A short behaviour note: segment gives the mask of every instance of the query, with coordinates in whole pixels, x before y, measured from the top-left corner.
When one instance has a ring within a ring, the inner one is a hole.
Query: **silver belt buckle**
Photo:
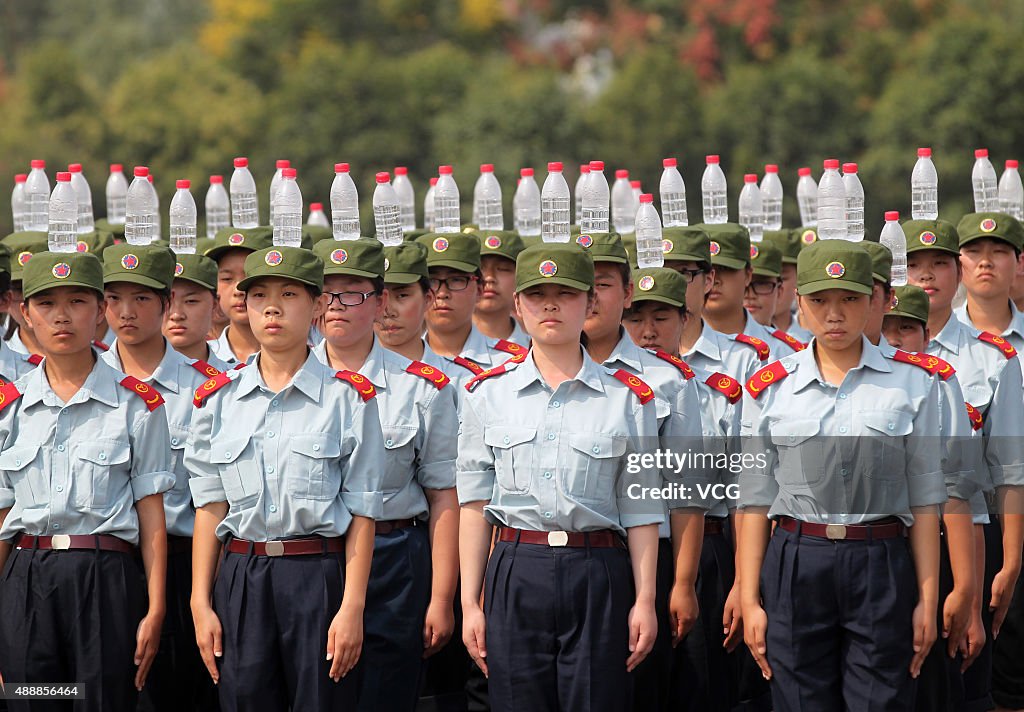
[[[547,534],[548,545],[552,547],[563,547],[567,545],[569,540],[568,533],[564,531],[552,531]]]
[[[267,556],[272,557],[278,557],[283,556],[285,549],[284,542],[280,541],[270,541],[265,544],[265,551]]]
[[[71,536],[64,534],[60,535],[53,535],[51,538],[51,549],[56,550],[69,550],[71,547]]]
[[[826,537],[831,540],[845,540],[847,535],[846,525],[830,524],[826,526]]]

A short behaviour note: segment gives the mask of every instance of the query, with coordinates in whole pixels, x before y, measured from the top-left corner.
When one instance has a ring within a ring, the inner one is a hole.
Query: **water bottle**
[[[585,182],[590,170],[589,164],[582,164],[580,167],[579,175],[574,187],[574,196],[575,224],[581,224],[582,216],[582,205],[583,193]]]
[[[77,245],[78,203],[76,194],[71,184],[71,172],[58,172],[57,177],[57,182],[48,204],[48,249],[52,252],[68,253],[76,251]]]
[[[497,179],[494,175],[494,168],[492,164],[481,164],[480,169],[480,174],[474,187],[472,217],[473,222],[477,224],[481,230],[504,230],[503,220],[501,188]]]
[[[721,224],[728,222],[727,191],[727,183],[725,175],[720,166],[720,159],[718,155],[707,155],[706,160],[706,168],[703,174],[701,183],[703,212],[703,222],[707,224]]]
[[[391,247],[403,244],[403,232],[401,222],[401,210],[396,192],[390,182],[390,174],[386,172],[377,172],[376,177],[376,186],[372,200],[377,239],[385,246]]]
[[[335,168],[335,177],[331,187],[330,198],[332,212],[333,234],[335,240],[354,240],[359,239],[361,233],[358,191],[356,186],[350,175],[350,167],[348,163],[336,163]]]
[[[282,168],[282,179],[275,198],[276,205],[274,209],[273,243],[277,246],[301,247],[302,235],[303,202],[301,192],[296,180],[297,172],[295,168]]]
[[[435,229],[435,211],[434,200],[435,188],[438,181],[438,177],[431,177],[429,180],[429,187],[424,198],[424,228],[432,233]]]
[[[105,193],[107,209],[106,218],[110,225],[123,225],[125,221],[125,203],[129,186],[126,177],[124,176],[122,164],[110,164],[110,174],[105,185]]]
[[[542,217],[541,235],[544,242],[570,242],[570,192],[569,187],[562,173],[564,165],[560,162],[549,162],[548,167],[548,175],[544,183],[541,193]]]
[[[11,198],[13,225],[15,233],[26,229],[28,207],[25,195],[25,183],[27,179],[27,174],[17,174],[15,177],[15,183]]]
[[[884,213],[885,223],[880,234],[879,242],[890,250],[892,254],[891,287],[905,286],[907,282],[907,250],[905,233],[899,223],[899,213],[895,211],[888,211]]]
[[[542,208],[540,190],[535,181],[533,168],[522,168],[520,180],[513,199],[515,229],[523,236],[534,236],[541,235]]]
[[[638,211],[640,203],[640,197],[643,193],[642,188],[642,182],[639,180],[630,180],[630,184],[634,203],[634,206]]]
[[[975,154],[976,160],[972,172],[972,179],[975,208],[975,212],[987,212],[998,211],[998,194],[996,174],[993,166],[989,159],[988,149],[976,149]]]
[[[664,267],[664,254],[662,225],[658,213],[653,204],[653,194],[641,194],[639,206],[634,219],[638,267],[642,269],[660,267]]]
[[[205,201],[206,233],[208,238],[214,238],[219,230],[230,226],[230,202],[228,194],[223,185],[223,175],[211,175],[209,179],[210,185],[206,194]]]
[[[155,191],[149,181],[149,169],[144,166],[137,166],[134,170],[134,178],[127,193],[126,204],[125,238],[128,243],[134,245],[149,245],[156,236],[156,217],[158,210],[158,205]]]
[[[741,191],[738,202],[738,217],[739,223],[748,229],[751,243],[761,242],[763,238],[763,227],[764,213],[762,200],[758,183],[758,178],[756,174],[745,174],[744,179],[744,186]]]
[[[843,180],[839,173],[839,161],[835,159],[825,159],[824,164],[824,172],[819,182],[817,194],[818,206],[818,233],[819,239],[846,239],[848,234],[846,218],[846,195]]]
[[[783,186],[778,175],[778,165],[768,163],[765,167],[765,174],[760,185],[761,200],[764,212],[764,230],[780,230],[782,226],[782,214]]]
[[[798,171],[799,178],[797,188],[797,196],[802,226],[813,227],[818,224],[818,185],[813,179],[810,167],[801,167]]]
[[[688,226],[688,221],[684,181],[677,167],[677,158],[664,158],[663,163],[663,171],[659,186],[662,213],[665,227]]]
[[[259,226],[258,200],[255,181],[249,170],[247,157],[239,157],[234,159],[234,171],[229,183],[230,203],[232,214],[232,225],[237,228],[254,228]]]
[[[71,185],[75,192],[78,203],[77,234],[86,234],[94,231],[94,221],[91,192],[89,185],[83,174],[81,164],[75,163],[68,166],[68,171],[71,175]]]
[[[1006,160],[1004,172],[1000,179],[998,188],[999,200],[999,210],[1020,220],[1024,219],[1024,187],[1019,173],[1017,160]]]
[[[453,171],[451,165],[441,165],[439,169],[439,178],[435,187],[434,198],[434,224],[435,232],[442,233],[459,233],[461,226],[459,189],[452,175]]]
[[[28,209],[27,230],[47,232],[49,224],[50,185],[45,170],[45,160],[31,160],[31,170],[26,180],[25,187],[25,193]]]
[[[864,190],[857,174],[858,169],[856,163],[844,163],[843,168],[843,183],[846,196],[846,212],[847,240],[857,242],[864,240]]]
[[[280,159],[275,162],[275,172],[272,178],[269,190],[270,222],[271,227],[274,223],[274,205],[276,194],[282,179],[282,171],[286,168],[292,167],[289,160]]]
[[[324,212],[322,203],[311,203],[309,207],[309,213],[307,217],[306,224],[312,226],[317,226],[330,229],[331,225],[325,213]]]
[[[609,231],[609,189],[607,181],[603,173],[605,164],[601,161],[591,161],[589,165],[589,171],[583,186],[582,209],[580,222],[581,232],[586,233],[605,233]]]
[[[615,172],[615,179],[611,192],[612,221],[615,231],[621,233],[633,233],[637,209],[634,203],[632,188],[630,184],[628,170],[620,169]]]
[[[914,167],[911,178],[912,200],[911,218],[915,220],[934,220],[938,218],[938,179],[937,172],[931,157],[931,148],[923,147],[917,150],[918,159]]]
[[[170,248],[176,254],[195,254],[197,239],[197,207],[190,190],[190,181],[186,179],[176,180],[176,192],[170,203],[169,209],[170,229]]]
[[[416,229],[415,210],[415,192],[412,183],[408,177],[408,167],[400,166],[394,168],[394,175],[393,188],[398,198],[401,214],[401,224],[404,232],[408,232]]]

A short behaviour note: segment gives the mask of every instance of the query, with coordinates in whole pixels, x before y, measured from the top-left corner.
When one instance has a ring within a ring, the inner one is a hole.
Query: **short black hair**
[[[646,303],[655,303],[661,308],[674,310],[678,312],[680,316],[685,317],[687,313],[685,306],[681,307],[676,307],[672,305],[654,300],[645,300],[640,302],[641,304]],[[631,306],[625,309],[623,313],[623,319],[633,315],[639,311],[638,303],[634,301]]]

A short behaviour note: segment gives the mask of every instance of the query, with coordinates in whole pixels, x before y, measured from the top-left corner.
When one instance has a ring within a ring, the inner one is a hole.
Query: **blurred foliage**
[[[600,157],[609,170],[626,167],[649,190],[656,190],[663,156],[677,156],[686,182],[692,219],[700,218],[699,183],[706,153],[719,153],[730,181],[733,214],[743,174],[777,162],[786,188],[785,220],[796,224],[795,169],[831,157],[858,162],[866,193],[869,232],[878,231],[884,209],[909,210],[909,177],[919,145],[932,145],[940,178],[940,213],[951,220],[970,208],[972,149],[987,145],[997,166],[1024,153],[1018,126],[1024,111],[1023,3],[1011,0],[433,0],[12,0],[0,5],[0,175],[24,172],[31,158],[47,159],[50,175],[67,162],[83,162],[101,216],[108,162],[150,165],[167,207],[176,177],[191,178],[199,205],[210,173],[230,174],[232,156],[249,155],[260,190],[262,216],[275,158],[293,160],[306,201],[327,201],[336,160],[350,162],[362,198],[364,231],[370,232],[374,172],[408,165],[420,200],[439,163],[453,164],[463,197],[466,218],[479,163],[494,163],[509,207],[520,167],[533,166],[541,183],[548,160],[562,160],[571,185],[579,162]],[[10,214],[0,211],[0,231],[10,230]]]

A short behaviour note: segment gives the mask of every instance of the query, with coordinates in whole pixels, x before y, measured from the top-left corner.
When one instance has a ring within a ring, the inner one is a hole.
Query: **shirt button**
[[[268,438],[273,438],[275,435],[276,434],[272,431],[269,431],[267,434]]]
[[[840,399],[845,399],[847,398],[847,394],[845,393],[841,393],[839,396]]]
[[[503,441],[504,444],[508,444],[510,441],[510,440],[509,436],[504,436]]]
[[[275,471],[275,467],[273,466],[268,466],[267,469],[267,473],[269,474],[273,474]]]
[[[22,463],[21,459],[19,457],[15,462],[17,466],[20,466]]]
[[[393,440],[389,438],[385,441],[385,445],[390,448],[393,444]]]
[[[320,450],[320,446],[318,444],[314,444],[312,448],[314,452],[315,451],[319,451]]]
[[[101,460],[105,460],[106,458],[106,454],[104,453],[100,453],[99,458]]]
[[[551,403],[551,406],[554,408],[559,408],[560,406],[560,402],[556,400]]]
[[[271,513],[275,513],[277,512],[277,508],[276,505],[270,505],[269,510]]]
[[[840,428],[839,426],[839,431],[841,434],[845,434],[847,431],[847,427],[845,426],[841,426]]]
[[[61,444],[57,447],[58,451],[63,452],[65,451],[65,445]]]
[[[846,475],[848,474],[848,470],[846,468],[842,468],[840,471],[841,475]]]
[[[549,440],[554,440],[555,438],[555,434],[553,433],[548,433],[547,438]]]
[[[890,422],[889,424],[888,422],[888,429],[890,430],[894,430],[894,423]]]
[[[544,478],[546,479],[550,479],[551,477],[552,476],[550,471],[547,471],[543,473]]]
[[[60,528],[60,524],[58,523],[56,523],[52,525],[52,528],[55,530],[59,530]]]
[[[173,445],[177,445],[179,442],[180,441],[176,438],[172,438],[171,440],[171,444]]]
[[[277,406],[278,404],[278,400],[274,399],[276,400],[272,400],[271,405],[273,406]]]
[[[225,452],[225,457],[231,458],[231,453],[228,451]]]
[[[56,491],[58,492],[62,492],[64,488],[63,487],[62,485],[57,485],[56,487]]]
[[[549,519],[552,517],[552,513],[549,511],[544,513],[544,516]]]
[[[599,454],[600,452],[600,448],[599,446],[595,446],[592,448],[592,452],[595,454]]]

